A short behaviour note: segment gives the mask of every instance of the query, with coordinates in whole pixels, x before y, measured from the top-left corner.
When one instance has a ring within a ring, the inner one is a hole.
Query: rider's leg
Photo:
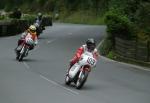
[[[15,49],[16,53],[20,51],[21,47],[21,43],[24,42],[20,39],[19,38],[17,45],[17,47]]]
[[[78,59],[75,55],[72,60],[70,62],[69,67],[67,71],[67,75],[68,75],[71,68],[78,60]]]

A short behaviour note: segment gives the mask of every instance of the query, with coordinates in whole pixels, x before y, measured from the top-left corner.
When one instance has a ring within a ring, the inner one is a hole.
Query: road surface
[[[19,62],[15,60],[15,56],[14,49],[17,44],[17,40],[21,35],[0,38],[0,103],[150,103],[150,72],[142,70],[137,69],[133,66],[121,64],[117,62],[113,62],[106,59],[101,58],[98,62],[96,68],[92,70],[87,81],[84,86],[81,90],[76,90],[74,86],[66,86],[64,82],[65,76],[66,71],[68,67],[69,61],[73,56],[77,48],[84,44],[87,39],[93,37],[98,43],[104,38],[106,26],[94,26],[86,25],[68,24],[54,23],[53,27],[46,27],[46,30],[41,34],[39,39],[39,43],[36,48],[29,53],[28,57],[25,58],[23,62]]]

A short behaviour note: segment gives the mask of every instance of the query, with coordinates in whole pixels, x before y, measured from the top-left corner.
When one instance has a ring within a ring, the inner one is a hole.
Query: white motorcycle
[[[66,85],[70,85],[73,81],[75,84],[77,89],[81,89],[86,81],[90,71],[91,71],[91,68],[95,67],[97,62],[97,61],[93,56],[93,54],[89,52],[86,52],[82,54],[80,60],[71,67],[69,71],[68,75],[66,75],[65,81]]]
[[[29,51],[30,46],[34,44],[33,40],[30,38],[25,37],[27,38],[23,39],[23,41],[21,45],[21,49],[18,51],[16,51],[16,55],[17,53],[16,58],[18,61],[22,61],[23,58],[26,57]]]

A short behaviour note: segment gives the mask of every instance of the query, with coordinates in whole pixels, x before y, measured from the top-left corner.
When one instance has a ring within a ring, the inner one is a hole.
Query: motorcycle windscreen
[[[80,68],[80,65],[76,64],[72,66],[69,72],[69,77],[73,79],[76,75],[78,72]]]

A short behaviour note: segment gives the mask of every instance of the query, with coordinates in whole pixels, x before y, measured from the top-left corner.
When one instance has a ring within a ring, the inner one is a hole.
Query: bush
[[[141,4],[135,15],[136,21],[136,23],[139,27],[144,29],[145,27],[149,27],[150,25],[150,1],[149,3],[147,2],[143,3],[141,3]]]
[[[116,59],[118,57],[116,56],[114,51],[110,51],[107,56],[108,58],[112,59]]]
[[[135,15],[136,19],[136,23],[138,27],[138,37],[140,40],[145,42],[150,41],[150,18],[149,20],[150,16],[150,3],[148,2],[143,2],[145,3],[141,3],[141,4]]]
[[[148,27],[144,29],[140,29],[137,35],[139,41],[144,42],[142,43],[146,43],[150,41],[150,27]]]
[[[114,36],[119,37],[123,39],[131,39],[134,33],[134,30],[132,22],[127,18],[127,16],[122,14],[117,11],[119,10],[111,9],[110,11],[106,13],[105,18],[105,22],[107,26],[107,31],[109,35],[108,34],[108,38],[114,39],[112,38],[116,37]]]
[[[29,25],[34,23],[36,18],[36,15],[34,15],[24,14],[22,18],[22,19],[27,20]]]
[[[2,15],[0,15],[0,20],[4,20],[6,18]]]

